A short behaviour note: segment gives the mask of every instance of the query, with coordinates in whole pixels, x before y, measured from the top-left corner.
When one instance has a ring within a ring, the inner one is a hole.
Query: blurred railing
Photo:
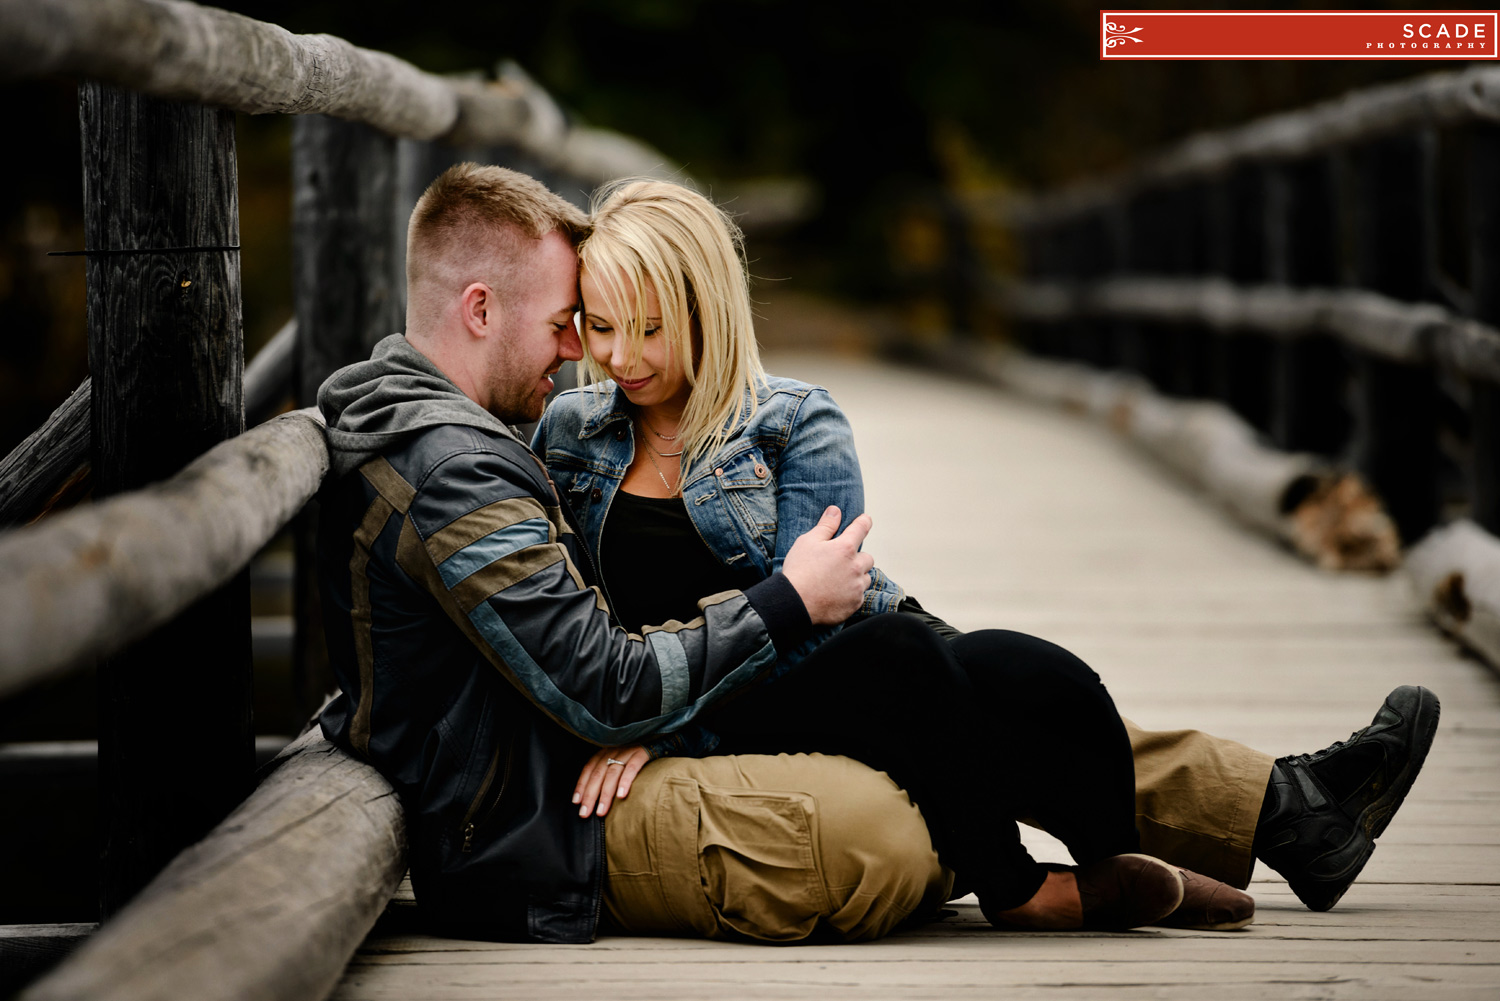
[[[517,166],[574,199],[613,176],[671,173],[666,158],[629,137],[577,125],[515,66],[502,66],[494,82],[436,77],[388,55],[177,0],[0,0],[0,79],[64,73],[79,76],[83,136],[91,378],[29,439],[0,462],[0,527],[0,556],[0,698],[100,659],[100,779],[106,830],[102,929],[24,997],[324,997],[390,897],[405,866],[404,821],[389,784],[311,731],[284,751],[252,794],[247,561],[293,518],[298,542],[295,660],[308,698],[327,690],[311,565],[310,501],[329,467],[326,444],[315,412],[292,413],[239,433],[291,402],[307,408],[323,378],[404,325],[404,222],[421,191],[444,167],[468,158]],[[295,318],[245,367],[240,316],[238,213],[233,113],[293,113]],[[40,941],[54,955],[73,942],[24,929],[0,936],[1,991],[23,983]],[[36,520],[84,479],[92,484],[96,502]]]
[[[1017,202],[977,206],[1013,229],[1025,260],[1023,276],[997,286],[996,298],[1029,356],[1010,368],[1011,377],[1057,399],[1097,393],[1103,371],[1163,413],[1215,413],[1238,424],[1254,451],[1306,457],[1307,466],[1343,473],[1345,512],[1379,503],[1407,548],[1405,562],[1441,624],[1500,664],[1500,330],[1500,70],[1480,68],[1360,91],[1321,105],[1187,140],[1117,175]],[[1318,491],[1292,476],[1275,504],[1287,521]],[[1344,560],[1310,551],[1326,565],[1377,568],[1391,559]],[[1381,533],[1366,516],[1362,546]],[[1232,480],[1217,491],[1233,504]]]

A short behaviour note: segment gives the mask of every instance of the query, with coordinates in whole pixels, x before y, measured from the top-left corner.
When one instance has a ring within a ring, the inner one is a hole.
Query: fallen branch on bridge
[[[1251,332],[1287,339],[1323,333],[1335,335],[1347,343],[1381,357],[1409,364],[1431,364],[1473,377],[1500,381],[1500,331],[1431,303],[1406,303],[1372,292],[1351,289],[1297,288],[1277,285],[1241,286],[1221,279],[1175,279],[1142,277],[1110,279],[1091,283],[1041,282],[1002,285],[998,293],[1004,307],[1017,319],[1054,323],[1076,318],[1123,319],[1209,327],[1216,330]]]
[[[1406,569],[1418,597],[1441,628],[1496,667],[1500,669],[1500,540],[1471,521],[1458,521],[1433,531],[1407,553]]]
[[[1214,402],[1173,400],[1156,393],[1145,380],[1123,373],[1103,373],[1085,366],[1039,360],[1009,349],[964,348],[942,360],[950,366],[998,383],[1032,400],[1060,406],[1105,421],[1249,524],[1278,538],[1323,569],[1386,572],[1401,563],[1397,532],[1377,499],[1354,473],[1333,469],[1311,455],[1280,452],[1260,444],[1254,430],[1228,408]]]
[[[0,534],[0,697],[118,649],[167,621],[238,572],[317,490],[329,466],[322,424],[313,410],[281,416],[211,449],[172,478],[148,488],[75,509],[41,523]]]
[[[200,842],[182,853],[121,911],[63,963],[20,996],[25,1001],[108,997],[122,1001],[323,998],[334,988],[348,960],[378,918],[406,870],[405,818],[393,789],[375,769],[336,748],[315,728],[281,752],[254,793]]]
[[[59,74],[83,76],[155,96],[218,106],[248,113],[322,114],[364,123],[391,136],[481,147],[510,143],[592,184],[626,175],[671,173],[673,167],[666,158],[638,141],[604,130],[570,125],[563,116],[544,113],[552,99],[523,76],[511,75],[497,84],[457,81],[429,74],[389,54],[357,47],[332,35],[294,35],[280,26],[181,0],[0,0],[0,76],[14,78]]]

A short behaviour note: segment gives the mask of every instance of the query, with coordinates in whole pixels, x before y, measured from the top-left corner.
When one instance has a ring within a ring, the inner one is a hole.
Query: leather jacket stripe
[[[528,548],[510,555],[502,562],[492,562],[451,587],[453,596],[464,615],[470,616],[475,608],[490,597],[531,576],[566,559],[566,555],[562,547],[555,544],[545,544]]]
[[[657,630],[648,632],[645,637],[656,655],[661,683],[661,714],[666,715],[689,703],[691,681],[686,653],[680,640],[674,633]]]
[[[498,530],[534,518],[546,518],[546,512],[534,498],[516,497],[493,502],[462,516],[430,535],[426,544],[434,563],[441,565],[456,553]]]
[[[493,531],[458,551],[438,564],[439,573],[450,590],[470,576],[504,559],[531,547],[550,542],[549,523],[540,515]]]
[[[409,509],[415,496],[415,490],[394,468],[384,456],[373,459],[361,466],[359,471],[366,481],[398,512],[405,515]]]
[[[354,537],[354,547],[350,565],[353,637],[359,673],[358,701],[350,725],[350,743],[358,754],[368,756],[371,727],[371,716],[374,699],[374,671],[371,609],[367,571],[372,546],[394,512],[392,505],[384,496],[378,496],[370,505]]]

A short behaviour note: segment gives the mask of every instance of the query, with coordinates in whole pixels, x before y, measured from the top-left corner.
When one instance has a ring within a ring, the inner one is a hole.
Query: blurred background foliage
[[[432,72],[489,71],[501,58],[515,59],[580,119],[642,137],[724,198],[750,197],[747,181],[773,178],[794,181],[813,209],[797,224],[751,236],[752,269],[772,285],[893,310],[908,326],[940,327],[956,321],[922,299],[962,231],[945,212],[959,192],[1000,192],[1052,185],[1120,166],[1136,154],[1205,128],[1233,124],[1401,76],[1454,67],[1428,62],[1101,62],[1097,57],[1097,8],[1071,0],[1001,4],[946,0],[916,3],[785,0],[605,0],[437,5],[391,0],[228,0],[221,6],[304,33],[325,32],[392,53]],[[79,258],[48,258],[45,251],[83,246],[75,81],[41,81],[5,85],[16,144],[3,169],[10,174],[0,214],[0,449],[7,450],[38,425],[86,373],[83,265]],[[289,120],[241,116],[238,139],[247,346],[254,350],[291,314]],[[980,249],[1003,265],[1007,247],[992,235]]]

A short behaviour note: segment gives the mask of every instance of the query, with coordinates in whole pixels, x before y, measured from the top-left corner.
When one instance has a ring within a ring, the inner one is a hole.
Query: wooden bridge
[[[1392,686],[1426,684],[1443,698],[1443,724],[1424,773],[1354,888],[1331,913],[1308,912],[1275,873],[1260,866],[1250,889],[1259,905],[1255,924],[1236,934],[1149,930],[1120,934],[1002,934],[990,930],[970,897],[949,920],[868,945],[781,948],[667,939],[603,938],[591,946],[534,946],[441,940],[410,932],[394,914],[365,941],[331,996],[342,1001],[412,997],[436,999],[700,999],[1265,998],[1491,999],[1500,981],[1500,678],[1432,630],[1404,579],[1324,573],[1217,511],[1213,503],[1101,425],[991,389],[859,358],[789,354],[770,357],[771,370],[826,384],[852,419],[876,524],[868,548],[905,588],[964,628],[1005,626],[1051,638],[1079,653],[1105,678],[1123,713],[1152,728],[1198,727],[1279,754],[1318,749],[1366,724]],[[1034,831],[1027,841],[1039,856],[1067,861],[1060,844]],[[978,795],[985,775],[1006,762],[973,762]]]
[[[868,946],[781,949],[627,938],[580,947],[501,945],[422,937],[403,891],[405,820],[381,776],[307,733],[254,785],[247,562],[283,529],[294,538],[294,665],[306,695],[326,680],[306,557],[314,539],[301,511],[328,469],[317,417],[283,411],[401,322],[401,211],[443,166],[464,158],[505,162],[572,189],[670,164],[628,137],[572,126],[546,93],[513,67],[488,84],[436,78],[387,55],[173,0],[0,0],[0,73],[81,76],[92,377],[0,465],[0,556],[0,697],[100,660],[103,924],[0,928],[0,991],[16,988],[71,951],[25,998],[618,997],[1494,997],[1500,981],[1500,683],[1500,287],[1499,72],[1487,69],[1422,78],[1188,142],[1113,178],[1020,203],[969,202],[970,225],[1006,227],[1026,251],[1023,273],[992,277],[967,258],[947,261],[951,294],[1006,317],[1015,335],[1007,348],[971,337],[889,340],[884,323],[773,300],[763,332],[769,344],[859,345],[864,351],[775,356],[773,370],[828,385],[852,417],[865,468],[878,562],[930,607],[962,627],[1002,626],[1037,633],[1074,649],[1104,675],[1123,711],[1149,727],[1200,727],[1279,754],[1315,750],[1365,724],[1394,684],[1425,683],[1444,699],[1444,724],[1422,779],[1359,882],[1332,914],[1307,913],[1271,872],[1257,875],[1258,924],[1239,934],[1003,935],[988,931],[971,905],[941,923]],[[297,316],[248,364],[243,364],[233,121],[230,110],[294,115]],[[1467,277],[1457,281],[1437,263],[1436,158],[1457,148],[1466,160]],[[188,755],[180,721],[202,714]],[[86,481],[96,500],[61,511]],[[169,754],[181,781],[158,781]]]

